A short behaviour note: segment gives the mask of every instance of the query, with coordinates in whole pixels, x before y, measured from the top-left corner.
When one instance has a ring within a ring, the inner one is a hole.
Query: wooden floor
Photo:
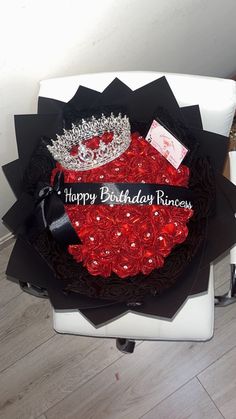
[[[104,419],[108,418],[149,419],[174,419],[197,418],[201,419],[236,418],[236,304],[228,307],[216,309],[214,338],[206,343],[176,342],[139,342],[133,355],[124,355],[117,351],[114,340],[58,335],[52,329],[51,307],[48,301],[37,299],[21,292],[19,286],[5,279],[4,271],[11,249],[11,245],[0,251],[0,418],[7,419],[68,419]],[[226,257],[216,265],[217,287],[221,292],[225,287],[229,273],[229,259]]]

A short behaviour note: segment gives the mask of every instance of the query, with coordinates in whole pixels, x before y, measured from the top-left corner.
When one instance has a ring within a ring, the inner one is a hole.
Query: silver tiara
[[[120,113],[117,117],[112,114],[108,118],[102,114],[101,118],[96,119],[93,115],[89,121],[82,119],[81,125],[72,125],[72,130],[64,130],[64,134],[60,135],[57,135],[57,140],[51,140],[53,144],[47,146],[54,159],[58,161],[62,166],[68,169],[73,170],[85,171],[93,168],[101,166],[119,157],[129,146],[131,141],[130,136],[131,133],[129,120],[126,114],[123,118]],[[107,145],[101,138],[100,140],[98,148],[92,150],[86,142],[93,137],[100,137],[105,133],[113,133],[113,138]],[[71,155],[71,151],[76,146],[76,154]]]

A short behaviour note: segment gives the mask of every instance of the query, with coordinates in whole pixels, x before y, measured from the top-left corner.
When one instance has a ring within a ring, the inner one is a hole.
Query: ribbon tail
[[[48,227],[52,234],[55,240],[59,242],[62,246],[66,246],[81,243],[73,227],[72,226],[69,218],[65,211],[64,204],[58,196],[56,192],[53,192],[45,198],[44,205],[44,211],[42,215],[45,219]]]

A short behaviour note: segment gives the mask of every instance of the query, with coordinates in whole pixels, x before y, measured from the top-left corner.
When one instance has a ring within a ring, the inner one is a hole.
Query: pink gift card
[[[189,150],[178,140],[165,128],[160,123],[155,120],[154,119],[146,137],[146,140],[157,150],[177,169],[186,155]]]

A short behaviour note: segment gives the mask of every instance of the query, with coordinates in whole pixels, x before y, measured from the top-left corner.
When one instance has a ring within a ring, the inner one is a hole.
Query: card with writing
[[[146,140],[158,151],[177,169],[180,165],[189,150],[175,137],[159,122],[154,119],[146,137]]]

